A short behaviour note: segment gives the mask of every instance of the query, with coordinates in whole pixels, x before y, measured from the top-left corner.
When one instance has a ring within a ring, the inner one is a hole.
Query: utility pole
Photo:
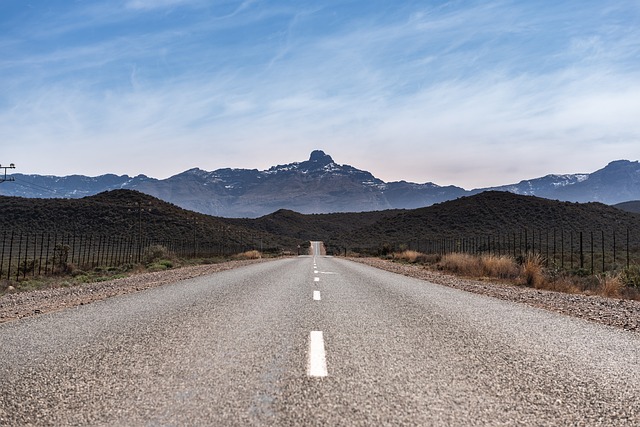
[[[16,180],[12,177],[7,177],[7,169],[15,169],[15,165],[16,164],[12,163],[8,166],[1,166],[0,164],[0,169],[4,169],[4,177],[1,177],[0,175],[0,183],[6,182],[9,181],[14,181]]]

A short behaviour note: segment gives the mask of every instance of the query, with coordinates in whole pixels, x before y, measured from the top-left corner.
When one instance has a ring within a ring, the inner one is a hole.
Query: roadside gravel
[[[265,259],[257,260],[241,260],[212,264],[184,267],[170,270],[137,274],[128,277],[107,281],[66,287],[50,288],[24,292],[10,293],[0,296],[0,323],[53,311],[82,305],[119,295],[125,294],[214,273],[266,261]]]
[[[376,258],[351,258],[351,260],[391,272],[474,293],[485,295],[509,301],[523,303],[531,306],[548,310],[640,333],[640,301],[626,300],[576,294],[568,294],[524,287],[513,285],[466,279],[428,269],[423,266],[397,263]]]

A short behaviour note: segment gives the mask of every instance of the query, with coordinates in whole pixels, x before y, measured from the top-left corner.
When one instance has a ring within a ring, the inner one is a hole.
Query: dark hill
[[[560,231],[611,233],[615,230],[626,233],[626,229],[635,230],[640,229],[640,215],[624,211],[599,203],[575,203],[554,201],[532,196],[521,196],[506,192],[487,191],[476,195],[434,205],[429,207],[402,212],[392,217],[382,218],[373,225],[360,228],[340,239],[331,240],[330,244],[340,246],[339,240],[351,242],[356,247],[374,247],[382,242],[397,244],[409,242],[416,239],[434,239],[446,237],[456,238],[518,233],[526,229],[534,233]]]
[[[292,250],[299,242],[285,236],[278,236],[232,223],[225,219],[189,211],[140,192],[128,190],[114,190],[79,199],[34,199],[0,196],[0,232],[68,234],[123,236],[138,236],[141,232],[146,238],[158,241],[165,240],[179,240],[195,236],[199,239],[217,244],[247,242],[262,242],[262,248],[285,247]]]
[[[302,214],[288,210],[280,210],[271,214],[255,219],[229,219],[231,223],[277,235],[286,236],[300,240],[320,240],[327,241],[332,238],[338,239],[358,229],[370,227],[382,219],[394,217],[404,210],[390,210],[354,213],[310,214]]]
[[[306,245],[309,240],[323,240],[332,248],[367,248],[373,250],[386,242],[396,246],[427,239],[485,237],[491,235],[510,235],[527,230],[536,234],[556,231],[617,234],[621,238],[630,229],[632,244],[640,245],[640,215],[602,204],[561,202],[530,196],[523,196],[505,192],[490,191],[415,210],[393,210],[357,213],[313,214],[306,215],[287,210],[281,210],[257,219],[227,219],[191,212],[142,193],[128,190],[115,190],[80,199],[29,199],[14,197],[0,197],[0,232],[37,232],[91,234],[118,236],[135,236],[141,232],[147,237],[155,240],[188,238],[197,234],[198,238],[219,243],[253,242],[252,246],[267,248],[277,247],[294,250],[297,245]]]

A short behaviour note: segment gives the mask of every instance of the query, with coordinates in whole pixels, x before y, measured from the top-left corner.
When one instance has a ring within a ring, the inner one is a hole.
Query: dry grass
[[[528,255],[520,265],[514,258],[507,256],[485,255],[477,256],[464,253],[452,253],[441,256],[423,254],[415,251],[409,250],[393,254],[393,259],[397,261],[430,265],[442,270],[461,276],[471,278],[484,278],[499,279],[519,285],[540,289],[572,294],[598,295],[611,298],[623,298],[640,300],[640,287],[627,285],[629,273],[608,274],[601,276],[580,277],[564,272],[559,272],[545,269],[545,260],[538,254]]]
[[[614,298],[620,298],[625,287],[619,275],[613,275],[611,276],[606,274],[601,276],[597,276],[599,283],[597,290],[597,294],[607,297]]]
[[[395,260],[407,262],[411,263],[415,263],[422,254],[419,252],[411,250],[404,250],[406,251],[395,253],[393,255],[393,259]]]
[[[548,282],[544,274],[543,264],[543,260],[538,254],[533,254],[526,257],[522,265],[522,270],[519,279],[520,283],[533,288],[541,289],[545,289],[545,286]]]
[[[462,275],[468,277],[481,277],[483,274],[483,268],[479,257],[463,253],[451,253],[443,256],[438,266],[440,269]]]
[[[519,266],[512,258],[505,256],[486,255],[480,257],[472,255],[460,253],[452,253],[444,256],[438,265],[440,269],[448,271],[468,277],[485,277],[505,279],[514,279],[518,277],[520,272]]]
[[[480,257],[481,266],[485,277],[493,277],[503,279],[513,279],[517,278],[520,272],[520,268],[512,257],[505,256],[488,255]]]
[[[252,259],[261,259],[262,255],[260,251],[255,250],[252,250],[237,254],[235,257],[237,259],[251,260]]]

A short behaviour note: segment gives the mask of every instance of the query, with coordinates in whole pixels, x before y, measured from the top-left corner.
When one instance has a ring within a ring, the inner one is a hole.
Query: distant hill
[[[613,206],[620,209],[621,209],[625,211],[636,213],[640,213],[640,200],[636,200],[638,201],[631,201],[620,203]]]
[[[596,172],[547,176],[491,188],[468,190],[453,186],[440,186],[433,183],[385,182],[367,172],[348,165],[337,164],[332,157],[319,150],[312,152],[308,160],[275,166],[263,171],[252,169],[221,169],[210,172],[195,168],[162,180],[140,175],[135,177],[111,175],[89,177],[76,175],[65,177],[13,174],[15,182],[0,184],[0,195],[36,198],[79,198],[114,189],[133,189],[169,202],[186,209],[219,217],[256,218],[282,210],[296,211],[302,214],[375,211],[419,208],[487,191],[506,191],[521,195],[532,195],[555,200],[585,202],[595,201],[610,204],[640,199],[640,163],[624,160],[614,161]]]

